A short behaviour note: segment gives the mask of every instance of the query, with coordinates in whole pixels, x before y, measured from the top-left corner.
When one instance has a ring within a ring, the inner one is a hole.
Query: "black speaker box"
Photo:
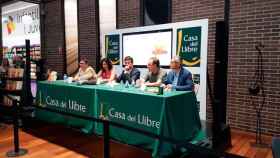
[[[227,39],[227,35],[226,26],[224,21],[219,21],[217,23],[216,21],[216,26],[215,47],[215,59],[214,88],[213,86],[214,93],[214,97],[218,104],[219,108],[217,108],[218,121],[225,123],[226,123],[226,108],[227,88],[227,72],[228,62]]]
[[[143,4],[142,2],[143,8],[143,20],[144,25],[165,24],[164,23],[172,22],[170,21],[171,13],[171,0],[143,0]]]
[[[231,142],[230,127],[226,124],[226,120],[227,98],[227,80],[228,58],[228,33],[226,23],[223,21],[217,21],[216,24],[215,48],[215,65],[213,95],[214,93],[214,99],[212,107],[213,113],[213,121],[212,130],[213,134],[212,138],[213,148],[217,149],[222,151],[231,146]]]

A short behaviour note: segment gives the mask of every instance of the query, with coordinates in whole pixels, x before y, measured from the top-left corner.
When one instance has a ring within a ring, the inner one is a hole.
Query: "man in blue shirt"
[[[171,89],[179,91],[191,91],[193,90],[193,86],[192,75],[188,70],[182,67],[181,61],[180,57],[176,56],[171,59],[171,61],[170,66],[171,70],[168,74],[166,80],[165,79],[165,84],[167,89]]]

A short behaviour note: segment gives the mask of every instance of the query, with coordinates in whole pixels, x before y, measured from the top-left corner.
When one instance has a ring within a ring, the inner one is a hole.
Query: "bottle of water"
[[[64,82],[67,82],[68,76],[67,78],[67,74],[64,74],[63,78]]]
[[[125,88],[129,88],[129,83],[127,79],[125,83]]]
[[[135,82],[136,81],[132,80],[131,85],[133,87],[135,87]]]

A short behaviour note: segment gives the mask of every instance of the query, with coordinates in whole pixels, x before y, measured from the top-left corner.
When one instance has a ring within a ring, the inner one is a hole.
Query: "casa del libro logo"
[[[177,49],[176,54],[180,56],[184,65],[190,67],[198,67],[200,66],[201,56],[201,27],[193,27],[189,28],[181,28],[177,30]]]
[[[59,98],[54,97],[56,96],[42,95],[42,93],[40,90],[39,95],[38,105],[45,108],[45,107],[54,108],[59,108],[60,110],[64,110],[68,111],[84,113],[88,113],[88,111],[87,106],[84,105],[79,102],[79,101],[71,99]]]
[[[122,111],[121,108],[116,108],[119,106],[115,106],[115,107],[109,104],[105,103],[100,103],[100,109],[99,118],[106,120],[116,120],[128,122],[139,125],[147,127],[156,129],[160,129],[160,125],[161,125],[160,121],[156,120],[149,116],[145,114],[137,113],[130,113]]]

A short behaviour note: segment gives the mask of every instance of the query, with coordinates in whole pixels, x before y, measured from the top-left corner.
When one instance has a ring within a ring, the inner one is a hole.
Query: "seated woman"
[[[83,57],[80,61],[79,66],[80,64],[80,67],[77,74],[75,76],[73,80],[76,81],[87,81],[92,79],[96,79],[96,73],[94,69],[90,66],[88,64],[88,60],[84,58]]]
[[[115,71],[112,64],[111,60],[107,58],[103,58],[100,63],[100,67],[101,69],[98,74],[97,76],[100,81],[100,83],[104,83],[113,81],[115,78]]]

